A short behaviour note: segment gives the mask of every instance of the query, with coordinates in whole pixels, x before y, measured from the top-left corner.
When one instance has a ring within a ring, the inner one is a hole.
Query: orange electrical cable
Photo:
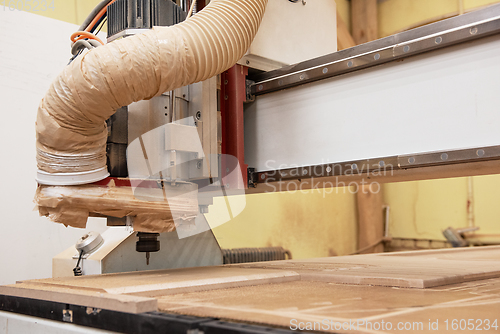
[[[107,11],[107,7],[117,0],[112,0],[108,5],[101,10],[91,22],[85,30],[86,31],[90,31],[90,30],[100,19],[106,12]]]
[[[78,31],[74,33],[73,33],[70,38],[72,42],[75,42],[79,40],[87,38],[96,40],[103,45],[104,45],[103,41],[95,35],[89,32],[85,31]]]
[[[71,35],[71,42],[75,42],[79,40],[87,38],[96,40],[103,45],[105,45],[104,44],[101,39],[100,39],[95,35],[91,33],[90,34],[90,29],[99,21],[106,12],[107,11],[107,7],[117,0],[113,0],[109,2],[107,6],[102,9],[85,29],[85,31],[78,31]]]

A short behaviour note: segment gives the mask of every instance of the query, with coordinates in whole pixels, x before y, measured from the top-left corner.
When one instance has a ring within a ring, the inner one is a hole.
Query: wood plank
[[[169,311],[176,307],[184,311],[184,307],[200,310],[196,304],[182,306],[169,304],[179,296],[189,295],[193,301],[193,297],[215,290],[214,294],[227,295],[226,291],[233,293],[249,287],[250,291],[267,291],[281,284],[289,284],[301,282],[312,288],[310,300],[314,299],[320,302],[324,299],[322,294],[313,295],[315,286],[341,286],[331,291],[337,293],[343,289],[349,290],[356,286],[366,289],[381,287],[416,288],[409,290],[424,292],[437,286],[444,286],[444,290],[451,284],[475,284],[470,281],[500,278],[500,246],[374,254],[337,257],[253,263],[212,267],[189,268],[63,278],[59,278],[25,281],[10,286],[0,287],[0,294],[16,296],[132,313],[138,313],[156,310],[158,298]],[[285,309],[286,305],[283,301],[296,299],[303,291],[301,290],[292,295],[277,296]],[[261,296],[263,308],[265,303],[274,303],[273,297],[270,293],[267,299]],[[272,309],[268,315],[277,315]],[[399,291],[392,289],[387,291]]]
[[[292,271],[276,270],[267,270],[256,268],[245,268],[217,266],[218,267],[203,267],[148,271],[74,277],[62,277],[19,282],[21,288],[27,287],[35,289],[54,291],[61,289],[93,296],[97,293],[113,295],[130,295],[148,297],[171,294],[238,287],[250,285],[257,285],[300,280],[300,275]]]
[[[263,263],[255,263],[235,265],[246,268],[264,268],[271,269],[292,270],[300,274],[302,280],[350,284],[388,286],[406,288],[417,288],[422,289],[426,288],[492,278],[500,277],[500,245],[490,247],[480,247],[469,249],[454,249],[375,254],[286,261],[278,261]]]
[[[42,300],[68,304],[73,304],[101,309],[137,314],[138,313],[157,311],[157,300],[153,298],[123,295],[110,294],[105,292],[78,290],[73,288],[69,288],[49,286],[44,286],[36,284],[22,283],[8,286],[0,286],[0,294],[5,295],[26,298]]]
[[[358,249],[360,250],[367,249],[358,253],[379,253],[384,251],[384,245],[382,242],[384,234],[383,197],[380,184],[376,183],[372,184],[359,186],[356,196],[357,196],[358,220]]]
[[[376,40],[378,37],[377,3],[377,0],[351,0],[352,32],[353,37],[356,44],[362,44],[371,41]]]
[[[290,329],[292,319],[303,322],[317,322],[322,323],[325,319],[330,324],[368,320],[379,325],[382,320],[386,323],[391,322],[394,329],[399,322],[423,322],[423,329],[407,332],[430,333],[445,332],[445,319],[497,319],[500,306],[500,300],[497,295],[500,288],[500,279],[472,283],[464,283],[446,288],[433,288],[424,290],[410,289],[399,289],[377,286],[363,286],[304,281],[284,283],[255,287],[248,287],[226,290],[221,290],[171,296],[159,299],[159,311],[196,316],[221,318],[226,320],[278,326]],[[364,323],[354,330],[346,330],[322,327],[318,332],[353,333],[387,333],[393,331],[370,329]],[[429,329],[429,318],[433,322],[439,319],[439,330]]]
[[[338,11],[337,12],[337,37],[338,49],[339,51],[345,49],[350,48],[355,46],[356,44],[345,22],[340,15]]]

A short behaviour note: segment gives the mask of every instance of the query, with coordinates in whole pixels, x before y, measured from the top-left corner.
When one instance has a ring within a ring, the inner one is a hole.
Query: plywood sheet
[[[68,287],[40,286],[41,285],[26,283],[21,283],[14,285],[0,287],[0,295],[6,295],[18,297],[36,299],[68,304],[75,304],[100,309],[104,309],[129,313],[139,313],[157,311],[157,300],[153,298],[123,295],[110,294],[94,289],[81,290]]]
[[[451,320],[456,319],[483,319],[489,319],[491,325],[500,315],[500,278],[436,288],[423,289],[402,289],[390,287],[350,285],[321,282],[302,281],[200,292],[158,298],[159,311],[188,315],[221,318],[225,320],[247,322],[294,329],[294,325],[301,321],[303,326],[316,323],[317,332],[354,333],[389,333],[393,332],[424,333],[433,333],[454,332],[451,328]],[[409,330],[395,330],[399,323],[414,327]],[[438,330],[429,329],[429,324],[438,321]],[[344,329],[338,327],[345,323],[354,324],[352,328]],[[487,332],[483,326],[483,333],[499,333],[498,329],[492,328]],[[393,330],[387,330],[387,323],[391,323]],[[379,328],[383,320],[386,331]],[[458,332],[467,333],[474,331],[465,329]],[[446,332],[446,319],[449,325]]]
[[[243,305],[247,306],[244,319],[248,320],[251,314],[258,314],[257,318],[264,322],[269,318],[278,317],[304,305],[305,309],[331,309],[331,305],[337,305],[336,318],[355,316],[358,300],[360,304],[373,307],[359,313],[366,317],[377,313],[377,305],[386,308],[411,307],[433,303],[441,303],[470,298],[481,305],[499,306],[497,302],[500,298],[500,247],[486,247],[482,248],[376,254],[247,264],[212,267],[203,267],[49,279],[26,281],[0,288],[2,294],[53,301],[134,313],[156,310],[158,300],[161,310],[200,315],[217,313],[238,321],[238,311]],[[489,294],[477,293],[472,297],[460,290],[473,286],[479,286],[492,277],[499,277]],[[449,284],[465,284],[458,288],[448,290]],[[455,291],[450,296],[434,291]],[[428,289],[437,286],[446,286],[442,289]],[[427,297],[434,298],[427,303]],[[213,302],[214,308],[208,307]]]
[[[301,279],[299,275],[291,271],[228,267],[201,267],[197,268],[189,268],[101,275],[44,279],[20,282],[14,285],[0,287],[0,294],[80,305],[124,312],[137,313],[157,310],[157,301],[153,298],[145,298],[172,294],[255,285],[285,282]]]
[[[485,247],[390,253],[336,257],[286,261],[278,261],[263,263],[254,263],[237,265],[235,266],[247,268],[260,268],[288,270],[293,270],[301,275],[302,280],[320,281],[336,283],[388,286],[412,288],[426,288],[490,278],[500,277],[500,247],[494,246],[492,247]]]

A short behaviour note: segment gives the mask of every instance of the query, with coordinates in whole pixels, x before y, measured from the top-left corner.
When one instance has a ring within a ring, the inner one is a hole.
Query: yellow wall
[[[37,0],[41,3],[36,9],[33,5],[29,11],[26,0],[23,1],[11,1],[14,3],[23,3],[23,10],[40,15],[75,24],[81,24],[94,7],[101,1],[99,0]],[[10,0],[1,0],[0,4],[4,4],[9,5]],[[46,9],[42,11],[42,5],[46,4]],[[14,4],[12,6],[14,9]]]
[[[294,258],[306,258],[348,254],[356,251],[357,241],[357,223],[356,200],[351,188],[343,187],[318,192],[317,190],[304,193],[274,193],[251,195],[246,196],[246,207],[242,214],[231,221],[213,229],[222,248],[258,247],[281,246],[290,250]],[[216,198],[207,218],[211,222],[211,215],[217,214],[217,210],[225,207],[224,201]]]
[[[335,0],[336,2],[337,11],[343,20],[346,24],[349,30],[351,30],[351,18],[350,1],[348,0]]]
[[[448,227],[460,228],[472,226],[479,226],[480,230],[476,233],[498,235],[483,239],[499,241],[500,225],[500,175],[473,177],[471,184],[468,177],[450,179],[407,182],[388,184],[384,185],[384,200],[391,207],[390,222],[390,236],[398,238],[411,238],[445,240],[441,232]],[[473,215],[469,215],[468,206],[469,199],[471,203],[470,209]],[[472,196],[469,197],[469,186],[472,190]]]
[[[444,239],[441,232],[450,226],[455,227],[467,227],[467,178],[450,179],[408,182],[386,184],[384,188],[384,200],[390,207],[390,225],[389,229],[391,237],[404,238],[414,238],[439,240]]]
[[[384,0],[379,2],[378,11],[379,33],[379,37],[384,37],[418,26],[453,16],[458,15],[462,10],[466,12],[495,3],[500,2],[497,0]]]

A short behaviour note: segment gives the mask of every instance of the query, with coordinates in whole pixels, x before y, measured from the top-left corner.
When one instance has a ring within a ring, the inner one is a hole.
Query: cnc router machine
[[[74,37],[72,67],[99,65],[99,71],[88,70],[84,81],[94,81],[88,91],[99,94],[116,86],[108,107],[119,105],[107,120],[106,136],[92,132],[105,146],[105,156],[88,143],[72,142],[72,154],[51,147],[46,130],[52,126],[46,116],[64,122],[48,96],[41,108],[50,116],[39,115],[39,164],[37,200],[40,212],[57,222],[82,228],[88,216],[106,217],[110,228],[104,235],[87,234],[73,247],[54,258],[53,278],[0,287],[0,333],[32,332],[209,333],[283,333],[289,329],[325,332],[392,332],[499,331],[500,297],[500,248],[496,247],[383,254],[223,265],[223,254],[210,228],[227,222],[244,208],[239,195],[363,184],[494,174],[500,170],[499,104],[500,64],[500,4],[337,52],[334,1],[270,0],[258,34],[252,20],[260,21],[266,0],[215,1],[211,4],[149,0],[105,0]],[[103,12],[108,16],[108,45],[120,45],[114,49],[99,45],[89,34],[102,20]],[[215,197],[225,198],[227,212],[208,224],[206,218]],[[134,94],[156,80],[170,89],[139,99]],[[70,122],[101,124],[92,111],[71,117]],[[86,109],[77,103],[87,92],[78,86],[65,109]],[[279,38],[302,21],[307,22],[293,39]],[[168,26],[184,35],[162,35],[156,26]],[[88,138],[90,131],[72,123],[68,127]],[[228,70],[227,64],[241,44],[245,48]],[[170,75],[179,86],[164,85],[162,80]],[[62,141],[68,138],[57,130],[49,133]],[[225,71],[215,77],[210,69],[212,65]],[[162,57],[168,54],[175,62],[164,65]],[[124,61],[112,75],[117,57]],[[59,158],[75,170],[51,161]],[[316,31],[333,31],[328,39]],[[284,260],[284,256],[275,254],[266,259]],[[80,59],[103,52],[86,63]],[[121,99],[138,101],[119,106]],[[92,167],[105,159],[106,167]],[[149,48],[156,35],[160,42]],[[126,48],[138,44],[135,53]],[[134,98],[119,95],[130,91]],[[73,90],[69,82],[60,86]]]

